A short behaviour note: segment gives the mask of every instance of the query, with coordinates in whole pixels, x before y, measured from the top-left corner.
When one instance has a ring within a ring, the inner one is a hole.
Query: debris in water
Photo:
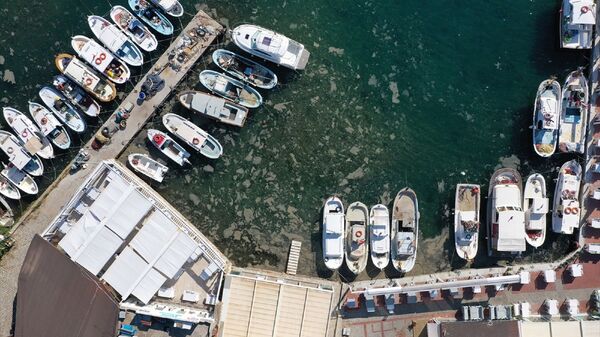
[[[4,71],[3,81],[6,82],[14,84],[16,84],[15,76],[13,72],[12,71],[7,69],[7,70]]]

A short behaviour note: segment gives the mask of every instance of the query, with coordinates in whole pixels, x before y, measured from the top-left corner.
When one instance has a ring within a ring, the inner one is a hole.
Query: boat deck
[[[397,229],[401,232],[403,228],[414,228],[416,224],[415,213],[415,206],[414,202],[409,195],[403,195],[398,201],[394,203],[392,218],[394,222],[394,220],[399,220],[399,225],[402,225]]]
[[[458,206],[456,211],[468,212],[472,212],[477,210],[479,205],[477,205],[479,193],[472,193],[470,187],[463,187],[459,193],[458,202]]]

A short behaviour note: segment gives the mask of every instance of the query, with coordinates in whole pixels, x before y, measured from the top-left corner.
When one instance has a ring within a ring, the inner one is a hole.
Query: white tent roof
[[[134,296],[144,303],[148,303],[160,288],[165,282],[168,279],[159,272],[152,268],[148,272],[135,288],[132,293]]]
[[[182,267],[187,260],[194,252],[198,246],[198,245],[193,239],[183,232],[178,232],[175,238],[162,254],[160,258],[155,263],[154,267],[170,278],[173,278]]]
[[[125,239],[133,229],[142,219],[152,207],[152,202],[142,195],[137,190],[129,189],[127,195],[121,195],[117,205],[113,205],[112,215],[106,220],[107,226],[122,238]]]
[[[121,245],[124,242],[113,232],[105,227],[101,227],[101,228],[93,238],[94,239],[88,241],[86,245],[81,249],[75,257],[72,257],[73,261],[78,263],[92,273],[97,275]]]
[[[102,277],[102,279],[109,283],[115,290],[125,298],[131,294],[133,284],[137,283],[138,278],[141,278],[146,272],[149,266],[144,260],[129,247],[126,247],[117,258]]]

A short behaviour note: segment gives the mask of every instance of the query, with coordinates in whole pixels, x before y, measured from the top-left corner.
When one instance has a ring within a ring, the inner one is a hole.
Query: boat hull
[[[50,141],[44,136],[36,125],[20,111],[12,108],[4,108],[3,111],[4,118],[8,124],[22,142],[24,144],[30,144],[28,150],[44,159],[50,159],[54,158],[54,152]],[[30,150],[32,147],[34,151]]]
[[[140,173],[158,182],[163,182],[164,176],[168,171],[168,167],[151,158],[147,155],[136,153],[128,155],[128,163],[135,171]]]
[[[535,248],[539,247],[544,243],[546,235],[546,213],[547,209],[543,210],[543,214],[538,210],[535,209],[535,207],[541,208],[535,204],[534,200],[547,200],[546,185],[544,177],[540,174],[535,173],[529,176],[525,185],[523,201],[523,210],[526,212],[525,239],[528,244]],[[532,228],[534,223],[537,228]]]
[[[135,44],[127,38],[127,36],[120,31],[119,28],[113,25],[107,20],[99,16],[92,16],[88,16],[88,25],[98,40],[116,56],[126,63],[132,66],[141,66],[144,62],[143,54]]]
[[[367,206],[360,202],[354,202],[347,207],[346,214],[346,228],[345,257],[346,265],[353,274],[357,275],[364,271],[368,261],[369,251],[368,238],[367,238],[369,218],[369,210]]]
[[[579,153],[583,154],[585,150],[585,140],[587,124],[587,120],[589,112],[589,94],[587,80],[583,73],[583,69],[579,69],[570,73],[566,80],[562,90],[562,100],[560,117],[559,146],[559,150],[564,153]]]
[[[110,102],[116,98],[117,90],[113,83],[104,80],[92,69],[74,56],[67,54],[59,54],[55,59],[55,64],[58,70],[77,84],[95,98],[102,102]],[[75,68],[71,68],[72,64]]]
[[[502,168],[495,171],[490,180],[488,193],[487,212],[487,217],[486,221],[487,227],[487,240],[488,256],[508,254],[513,255],[515,251],[502,251],[498,250],[499,234],[499,227],[507,224],[503,223],[494,224],[493,220],[498,214],[496,207],[496,200],[495,189],[497,185],[506,188],[514,185],[518,190],[518,197],[514,200],[508,200],[513,205],[512,208],[518,208],[517,212],[522,216],[522,203],[523,187],[521,175],[514,169],[510,168]],[[524,226],[524,221],[523,224],[523,228],[519,227],[519,231],[523,233],[515,233],[515,235],[520,235],[523,241],[523,246],[519,248],[525,251]],[[498,229],[494,230],[494,226],[498,226]],[[507,203],[507,199],[502,202]]]
[[[561,86],[557,81],[550,79],[543,81],[539,86],[536,94],[536,98],[534,103],[532,129],[532,137],[533,147],[536,154],[542,157],[549,157],[555,153],[558,140],[559,128],[559,114],[561,110]]]
[[[43,87],[38,94],[46,106],[59,120],[76,133],[83,133],[86,128],[85,122],[74,107],[70,104],[64,96],[52,88],[47,87]]]
[[[480,228],[480,186],[473,184],[458,184],[456,189],[455,200],[454,234],[455,248],[456,252],[459,257],[469,261],[473,260],[477,253]]]
[[[125,84],[130,78],[131,72],[127,64],[118,58],[94,40],[82,35],[79,35],[72,37],[71,46],[78,56],[104,75],[108,79],[114,83],[119,84]]]
[[[178,115],[171,113],[163,115],[163,125],[173,134],[192,148],[208,158],[213,159],[219,158],[223,154],[223,149],[220,143],[212,136],[191,122]]]
[[[392,264],[396,270],[402,273],[406,273],[412,270],[415,264],[416,260],[418,245],[418,237],[419,221],[420,215],[418,209],[418,200],[415,192],[411,189],[407,187],[399,191],[395,199],[392,214],[391,225],[392,223],[391,248],[391,254]],[[401,249],[413,250],[410,253],[398,254]]]
[[[162,14],[158,9],[152,6],[148,3],[144,4],[139,0],[128,0],[129,6],[134,13],[143,21],[154,30],[163,35],[172,35],[174,31],[174,27],[167,17]]]
[[[339,198],[335,197],[330,197],[325,202],[323,210],[322,229],[322,236],[323,258],[324,263],[327,268],[333,271],[338,270],[342,265],[344,258],[345,223],[344,216],[344,209],[343,204]]]
[[[58,148],[62,150],[65,150],[69,148],[71,144],[71,140],[67,131],[50,111],[40,104],[32,102],[29,102],[29,108],[30,114],[42,133]]]
[[[121,6],[114,6],[110,12],[110,17],[117,27],[144,51],[149,52],[156,50],[158,43],[156,37],[136,18],[128,10]]]
[[[147,133],[147,136],[150,142],[159,150],[169,158],[181,166],[183,166],[187,163],[189,163],[188,159],[190,155],[184,148],[163,132],[157,130],[149,129]]]
[[[385,205],[380,204],[372,206],[370,210],[369,221],[369,237],[370,255],[371,261],[376,268],[383,270],[389,264],[390,258],[390,227],[389,210]]]
[[[220,122],[226,124],[239,127],[243,127],[247,118],[248,112],[248,108],[225,99],[201,92],[188,91],[180,94],[178,98],[181,104],[185,107],[195,112],[200,115]]]
[[[96,117],[100,114],[101,108],[99,104],[86,92],[78,85],[64,75],[56,75],[53,80],[53,87],[60,92],[64,97],[68,99],[71,104],[78,109],[78,111],[85,115],[92,117]]]
[[[21,199],[21,193],[20,193],[18,188],[13,185],[7,178],[2,175],[0,175],[0,194],[1,194],[6,197],[13,200],[17,200]]]
[[[203,70],[199,76],[200,81],[207,89],[216,94],[248,108],[256,108],[260,106],[263,100],[261,95],[253,88],[245,84],[226,75],[210,70]]]
[[[212,58],[214,63],[224,71],[242,81],[256,87],[263,89],[273,89],[277,84],[277,78],[276,74],[264,66],[227,50],[221,49],[213,51]]]
[[[0,173],[3,176],[21,191],[29,195],[34,195],[38,194],[39,190],[35,180],[26,173],[10,165],[5,165],[5,168]]]
[[[576,160],[572,160],[563,164],[560,169],[554,193],[552,217],[552,228],[553,232],[561,234],[573,234],[575,228],[579,227],[580,215],[580,210],[579,197],[582,174],[582,167]],[[577,213],[573,214],[572,210],[567,213],[566,208],[577,208]]]

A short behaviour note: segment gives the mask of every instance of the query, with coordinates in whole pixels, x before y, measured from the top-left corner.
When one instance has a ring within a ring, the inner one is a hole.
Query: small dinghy
[[[152,28],[159,33],[163,35],[172,35],[174,30],[172,23],[155,7],[151,5],[148,1],[144,0],[128,0],[129,6],[132,10],[138,17]]]
[[[214,93],[249,108],[258,108],[262,103],[262,97],[255,89],[245,84],[226,75],[210,70],[204,70],[199,74],[200,82],[208,89]]]
[[[34,176],[40,176],[44,173],[44,168],[41,160],[35,155],[31,156],[26,150],[21,143],[15,136],[8,132],[0,129],[0,148],[7,156],[10,163],[18,169],[26,172]]]
[[[562,152],[567,152],[584,153],[585,149],[585,141],[587,122],[587,117],[589,109],[588,83],[583,73],[583,68],[570,73],[566,80],[562,90],[562,96],[559,131],[559,150]]]
[[[159,8],[169,15],[175,17],[180,17],[183,15],[184,11],[183,6],[176,0],[150,0],[152,4]]]
[[[3,197],[0,197],[0,227],[11,227],[14,223],[14,214],[10,206],[7,202]]]
[[[323,213],[322,234],[323,257],[325,265],[329,270],[336,271],[342,265],[344,258],[344,235],[345,231],[344,208],[340,199],[334,196],[327,199],[324,205]]]
[[[223,70],[233,76],[249,84],[262,89],[271,89],[277,85],[277,78],[276,74],[264,66],[227,50],[219,49],[213,52],[212,56],[213,62]]]
[[[188,91],[179,95],[179,102],[185,107],[199,114],[226,124],[240,127],[244,126],[248,113],[248,109],[245,107],[225,99],[201,92],[195,91]]]
[[[73,56],[68,54],[59,54],[55,59],[55,64],[58,70],[76,83],[89,93],[102,102],[109,102],[115,99],[117,92],[114,84],[100,77],[88,66],[80,60]]]
[[[406,273],[412,270],[415,264],[417,252],[419,221],[418,201],[415,192],[409,188],[405,188],[399,191],[394,201],[392,216],[392,242],[391,253],[392,263],[395,269],[400,272]]]
[[[189,163],[188,159],[190,155],[183,147],[176,142],[169,136],[165,133],[158,130],[153,129],[149,129],[147,133],[148,138],[154,146],[160,150],[164,154],[171,159],[183,167],[185,163]]]
[[[88,94],[76,84],[73,81],[62,75],[56,75],[53,80],[53,84],[54,88],[61,92],[65,98],[66,98],[76,107],[87,116],[93,117],[97,117],[101,110],[100,105]]]
[[[560,84],[556,81],[552,79],[548,79],[543,81],[539,86],[537,91],[533,114],[533,144],[535,152],[542,157],[548,157],[554,154],[557,144],[558,139],[561,90]]]
[[[217,159],[222,155],[223,149],[220,143],[212,136],[191,122],[178,115],[171,113],[166,113],[162,119],[163,123],[167,130],[173,134],[200,153],[210,159]]]
[[[31,154],[36,154],[44,159],[49,159],[54,158],[54,152],[50,141],[44,136],[36,125],[27,117],[21,112],[13,108],[6,107],[2,109],[4,118],[13,131],[14,131],[23,144],[24,148]]]
[[[370,255],[373,265],[382,271],[389,263],[390,257],[390,221],[388,208],[384,205],[378,204],[371,207],[370,214],[369,232],[370,246]]]
[[[526,182],[524,191],[523,208],[525,212],[525,239],[527,243],[536,248],[541,246],[544,242],[546,234],[546,215],[549,211],[548,200],[546,192],[546,186],[544,177],[540,174],[535,173],[529,176]]]
[[[368,247],[367,233],[368,233],[367,227],[369,222],[369,210],[367,206],[360,202],[351,203],[346,211],[346,240],[345,259],[347,267],[353,274],[358,275],[364,270],[367,264],[369,252]]]
[[[473,184],[458,184],[456,188],[455,203],[454,231],[455,241],[455,248],[458,256],[468,261],[473,260],[477,254],[480,224],[480,186]]]
[[[552,218],[552,228],[555,233],[566,234],[573,234],[575,228],[579,228],[581,206],[580,208],[579,196],[582,174],[582,168],[576,160],[572,160],[563,164],[560,169],[554,194]]]
[[[0,176],[0,194],[10,199],[17,200],[21,199],[21,195],[18,188],[13,185],[7,178],[1,175]]]
[[[34,179],[28,175],[28,174],[17,168],[11,163],[7,164],[3,164],[5,168],[1,172],[0,174],[4,177],[20,190],[25,193],[31,195],[36,195],[39,191],[38,187]]]
[[[43,87],[38,94],[44,103],[54,114],[58,119],[68,127],[75,132],[80,133],[84,132],[86,128],[85,122],[74,107],[60,93],[53,89],[48,87]]]
[[[128,155],[128,162],[133,169],[138,172],[156,181],[161,182],[163,181],[164,175],[168,172],[168,167],[151,158],[147,155],[138,153]]]
[[[132,66],[141,66],[143,63],[143,54],[133,42],[128,39],[126,35],[119,30],[119,28],[112,24],[107,20],[99,16],[88,16],[88,23],[90,28],[98,40],[105,46],[115,55],[126,63]]]
[[[50,111],[40,104],[33,102],[29,102],[29,111],[34,121],[40,129],[43,135],[49,139],[54,145],[60,149],[65,150],[69,148],[71,144],[71,142],[69,134],[57,119]]]
[[[117,26],[122,31],[143,50],[148,52],[156,50],[158,43],[156,37],[132,14],[128,10],[121,6],[113,6],[110,12],[110,17]]]
[[[77,55],[104,75],[111,81],[118,84],[122,84],[129,80],[131,73],[129,67],[123,62],[94,40],[82,35],[79,35],[72,37],[71,44]]]

